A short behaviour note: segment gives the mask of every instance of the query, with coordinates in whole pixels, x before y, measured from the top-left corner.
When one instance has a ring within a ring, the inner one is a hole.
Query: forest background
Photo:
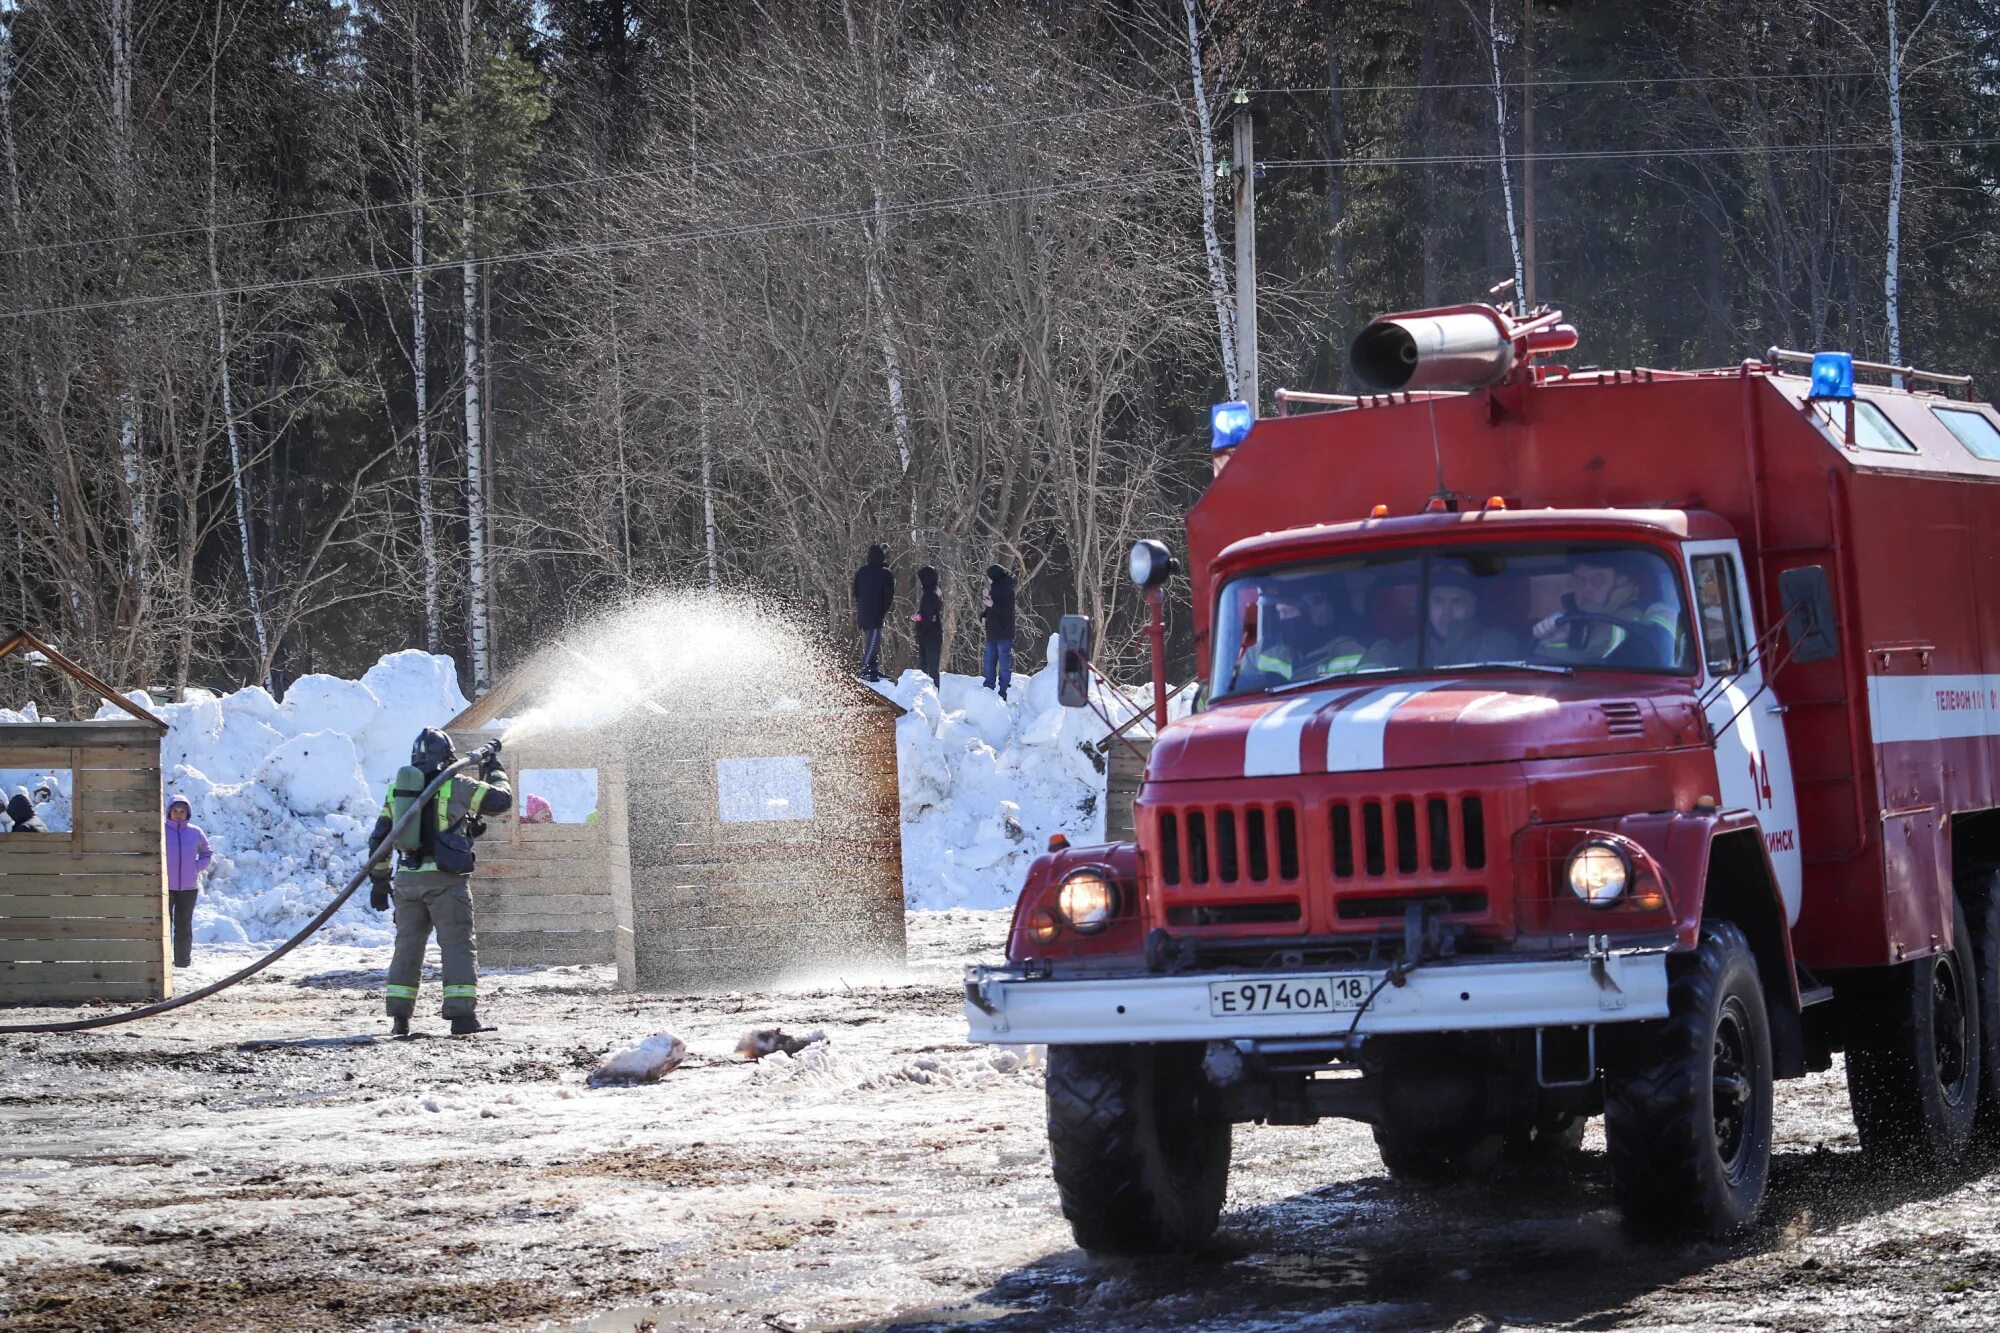
[[[1345,341],[1371,312],[1470,300],[1523,271],[1524,146],[1534,150],[1533,289],[1583,328],[1582,363],[1729,365],[1774,343],[1972,373],[1990,387],[2000,371],[2000,0],[1507,0],[740,0],[0,0],[0,562],[0,617],[37,629],[114,681],[163,689],[285,683],[308,671],[356,673],[386,650],[415,645],[456,655],[469,691],[485,687],[570,622],[654,586],[719,585],[785,601],[843,634],[851,569],[880,540],[912,596],[918,563],[943,571],[952,664],[972,662],[983,568],[994,560],[1021,573],[1024,644],[1070,609],[1095,616],[1115,660],[1136,656],[1137,602],[1122,585],[1123,552],[1138,535],[1169,538],[1207,475],[1206,406],[1238,391],[1231,329],[1230,117],[1256,117],[1261,388],[1342,389]]]

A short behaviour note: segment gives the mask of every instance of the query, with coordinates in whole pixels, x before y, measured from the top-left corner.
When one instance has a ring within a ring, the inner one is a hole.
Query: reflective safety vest
[[[1610,657],[1630,636],[1630,631],[1621,626],[1605,624],[1602,620],[1565,624],[1559,633],[1544,641],[1542,646],[1548,649],[1593,653],[1599,658]],[[1634,623],[1652,623],[1668,631],[1670,645],[1676,642],[1679,632],[1678,619],[1665,605],[1656,603],[1638,614],[1620,617]],[[1606,611],[1598,614],[1616,615],[1616,612]]]
[[[487,784],[475,779],[456,777],[447,778],[432,799],[431,806],[435,813],[435,830],[440,833],[450,831],[483,806],[485,797],[493,789]],[[436,867],[422,853],[406,854],[404,863],[400,868],[406,871],[433,871]],[[394,823],[393,805],[394,791],[392,782],[391,792],[385,797],[381,811],[381,819]],[[391,864],[394,852],[392,847],[374,866],[383,867]]]
[[[1351,645],[1351,651],[1337,651],[1325,659],[1320,668],[1322,675],[1344,674],[1355,670],[1361,663],[1365,655],[1365,648],[1357,641],[1345,635],[1324,647],[1332,648],[1342,644]]]
[[[1276,676],[1288,681],[1293,678],[1294,669],[1289,652],[1275,647],[1258,652],[1253,661],[1255,669],[1268,676]]]
[[[1298,665],[1294,662],[1295,651],[1286,645],[1273,645],[1258,653],[1252,663],[1257,670],[1267,675],[1290,681],[1298,676]],[[1364,656],[1364,649],[1353,640],[1344,640],[1353,645],[1352,651],[1339,653],[1319,662],[1310,654],[1303,655],[1316,676],[1344,674],[1359,666]],[[1322,645],[1321,650],[1332,646]]]

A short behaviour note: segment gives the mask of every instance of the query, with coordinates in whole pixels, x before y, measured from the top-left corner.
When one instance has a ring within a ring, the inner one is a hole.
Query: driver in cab
[[[1666,567],[1658,560],[1606,552],[1582,552],[1569,561],[1570,591],[1563,596],[1563,609],[1542,618],[1531,628],[1538,658],[1556,662],[1654,666],[1672,665],[1679,621],[1671,593],[1658,586]]]

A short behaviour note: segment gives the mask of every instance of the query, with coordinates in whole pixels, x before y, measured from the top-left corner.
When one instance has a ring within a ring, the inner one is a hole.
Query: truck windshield
[[[1694,662],[1680,566],[1654,548],[1630,544],[1496,544],[1390,553],[1244,573],[1223,584],[1213,628],[1212,698],[1283,689],[1343,677],[1516,666],[1692,674]]]

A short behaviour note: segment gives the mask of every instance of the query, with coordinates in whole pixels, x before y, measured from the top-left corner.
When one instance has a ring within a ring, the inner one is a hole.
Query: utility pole
[[[1247,94],[1239,90],[1234,96],[1235,272],[1236,341],[1240,398],[1257,413],[1259,401],[1258,376],[1255,235],[1255,164],[1252,115]]]
[[[1534,179],[1533,48],[1532,40],[1533,0],[1524,0],[1523,45],[1523,152],[1524,291],[1521,302],[1523,315],[1537,306],[1536,220]]]

